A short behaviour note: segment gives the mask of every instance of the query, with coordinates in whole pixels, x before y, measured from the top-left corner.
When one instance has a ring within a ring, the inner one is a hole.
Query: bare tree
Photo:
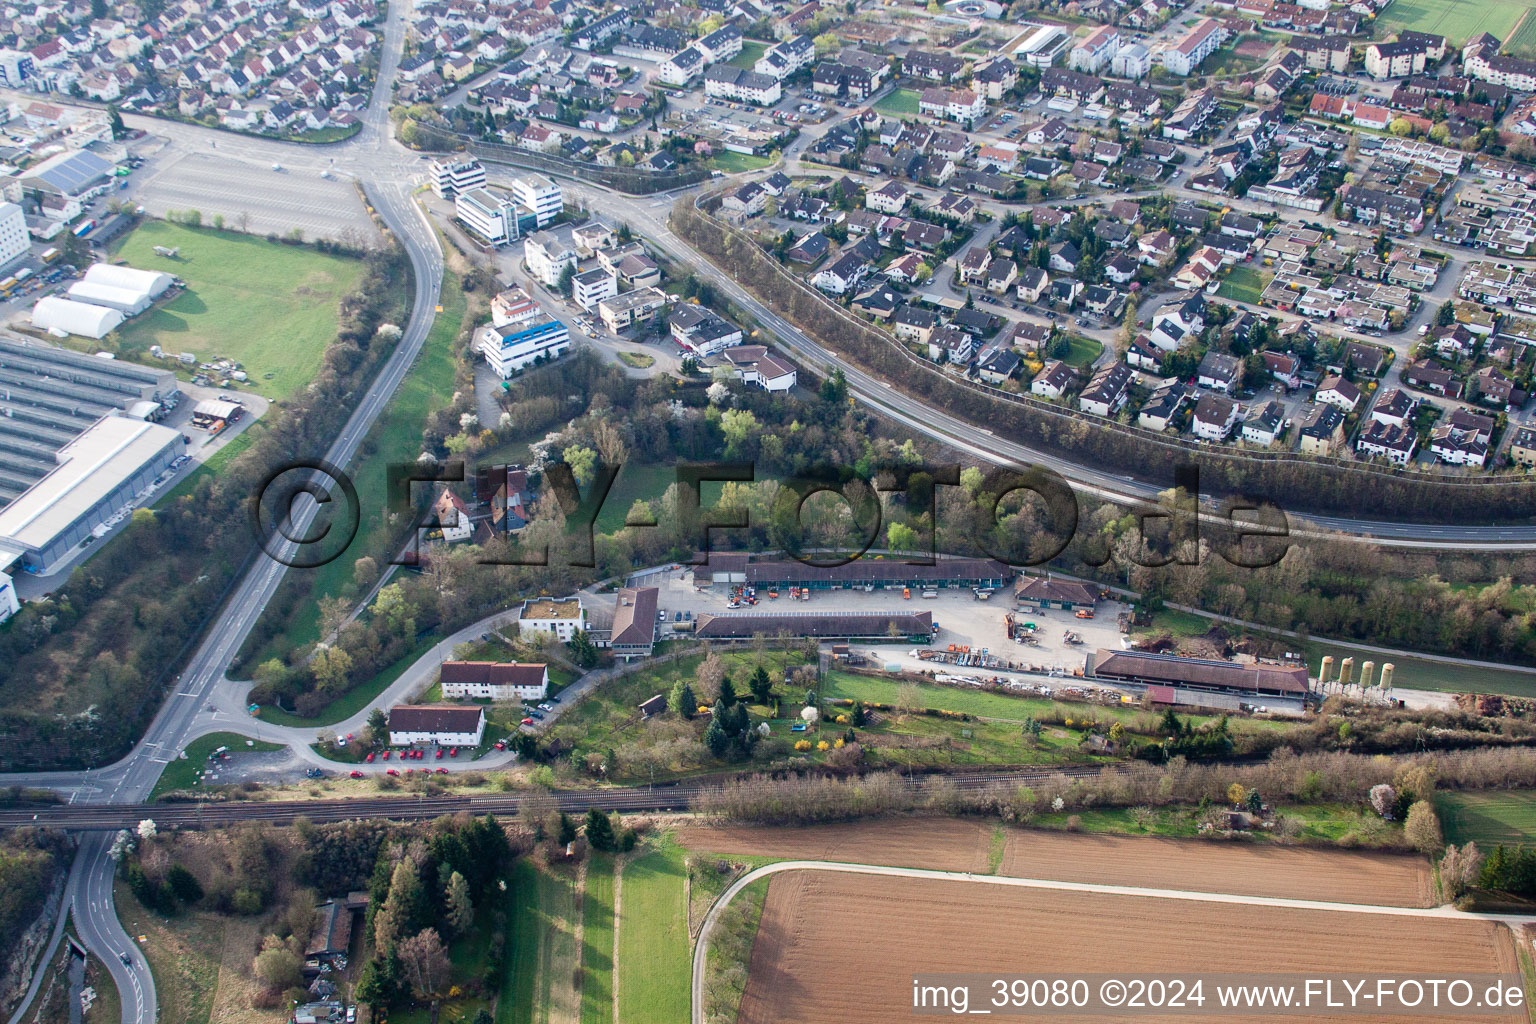
[[[418,999],[424,1000],[441,990],[449,977],[450,965],[446,950],[436,929],[428,928],[401,941],[398,950],[405,975]]]

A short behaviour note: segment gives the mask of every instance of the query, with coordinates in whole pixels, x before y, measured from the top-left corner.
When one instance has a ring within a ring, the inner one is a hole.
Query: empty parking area
[[[371,240],[378,236],[352,181],[320,177],[312,171],[273,171],[270,165],[259,166],[215,154],[187,153],[172,145],[147,161],[132,195],[150,214],[164,218],[168,211],[198,210],[205,225],[219,214],[232,226],[258,234],[276,233],[282,236],[297,227],[308,241],[317,238],[343,239],[359,233]]]

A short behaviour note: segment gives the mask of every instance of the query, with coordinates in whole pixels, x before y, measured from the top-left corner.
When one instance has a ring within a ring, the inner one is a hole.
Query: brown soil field
[[[880,1024],[909,1017],[914,972],[1098,973],[1285,972],[1373,972],[1443,976],[1452,972],[1515,972],[1519,969],[1508,928],[1487,921],[1407,918],[1011,888],[984,884],[804,871],[774,875],[761,919],[738,1024],[777,1024],[786,1020]],[[1423,1017],[1359,1016],[1309,1017],[1312,1021],[1410,1023]],[[1095,1022],[1145,1021],[1142,1015],[1094,1016]],[[1457,1015],[1458,1024],[1521,1018]],[[1260,1024],[1272,1017],[1220,1016],[1222,1021]],[[1196,1019],[1170,1013],[1156,1019],[1171,1022]]]
[[[993,829],[978,822],[951,818],[893,819],[821,826],[775,828],[751,826],[710,827],[691,825],[677,829],[679,843],[690,849],[716,854],[794,859],[811,859],[956,871],[986,872]]]
[[[1421,907],[1433,905],[1432,881],[1427,862],[1421,857],[1391,853],[1347,851],[1233,841],[1055,833],[1041,830],[1010,830],[999,874],[1151,888],[1183,889],[1379,905]]]
[[[1003,828],[1005,842],[999,874],[1077,882],[1117,884],[1382,905],[1427,906],[1432,904],[1432,883],[1426,863],[1418,857],[1250,843],[1072,834],[1040,830]],[[720,827],[685,826],[677,831],[679,842],[690,849],[725,855],[821,860],[986,873],[996,825],[953,818],[905,818],[804,828]]]

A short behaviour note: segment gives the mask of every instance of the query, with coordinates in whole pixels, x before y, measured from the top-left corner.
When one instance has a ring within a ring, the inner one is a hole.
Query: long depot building
[[[1208,659],[1187,658],[1168,654],[1100,649],[1088,655],[1084,675],[1109,681],[1145,685],[1154,701],[1174,703],[1174,688],[1264,697],[1302,699],[1309,691],[1308,669],[1303,665],[1247,664]]]
[[[724,555],[723,567],[734,575],[739,572],[744,583],[762,590],[801,587],[817,590],[843,589],[958,588],[996,589],[1007,585],[1013,577],[1013,570],[996,560],[972,558],[937,558],[930,564],[914,564],[901,557],[881,558],[866,556],[838,566],[817,567],[796,560],[746,561],[743,565]],[[711,555],[709,568],[722,555]]]

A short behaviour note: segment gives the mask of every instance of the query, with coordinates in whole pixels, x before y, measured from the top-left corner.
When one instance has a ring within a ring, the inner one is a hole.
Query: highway
[[[411,316],[398,345],[323,458],[335,466],[346,467],[420,352],[433,323],[440,290],[443,259],[435,231],[410,195],[415,158],[392,140],[388,117],[390,86],[404,40],[404,25],[397,16],[386,25],[383,62],[363,131],[346,145],[345,166],[356,172],[371,205],[410,258],[414,279]],[[282,580],[287,567],[273,558],[259,557],[233,591],[146,732],[129,756],[106,768],[80,774],[92,802],[136,806],[148,796],[166,763],[207,726],[199,724],[199,712],[221,689],[233,686],[225,677],[226,668]],[[158,1012],[154,986],[145,958],[118,922],[111,895],[116,863],[108,856],[111,834],[97,831],[82,839],[64,901],[86,946],[103,961],[122,996],[123,1024],[154,1024]],[[211,150],[222,141],[227,156],[257,164],[300,157],[311,166],[331,164],[309,147],[253,139],[136,117],[134,126]],[[309,501],[296,512],[288,535],[301,535],[317,510]],[[79,804],[76,810],[106,820],[107,808]],[[114,830],[138,813],[112,818]]]

